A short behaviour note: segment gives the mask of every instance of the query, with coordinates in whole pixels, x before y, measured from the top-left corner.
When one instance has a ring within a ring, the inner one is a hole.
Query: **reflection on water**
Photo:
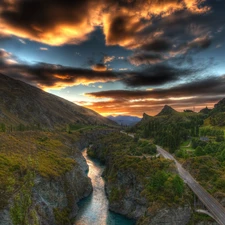
[[[104,187],[104,181],[101,176],[101,175],[105,167],[95,161],[91,159],[87,156],[87,151],[86,149],[82,152],[89,166],[89,170],[88,175],[91,178],[93,187],[93,193],[88,197],[83,200],[79,203],[79,212],[76,218],[74,225],[134,225],[135,221],[126,218],[120,215],[113,213],[108,210],[108,201],[105,194]]]

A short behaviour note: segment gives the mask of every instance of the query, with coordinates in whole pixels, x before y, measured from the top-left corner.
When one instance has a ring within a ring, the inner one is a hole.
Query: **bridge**
[[[201,209],[196,209],[195,211],[199,213],[205,214],[209,216],[215,220],[216,220],[212,214],[207,210]]]
[[[213,218],[217,223],[221,225],[225,225],[225,208],[211,195],[193,178],[189,172],[184,169],[181,165],[170,153],[163,149],[161,147],[156,145],[158,154],[160,154],[165,158],[174,161],[178,170],[179,175],[204,205],[207,209],[207,210],[198,209],[197,212],[206,214]],[[120,131],[120,132],[128,135],[134,138],[134,134],[129,134],[123,131]]]
[[[197,212],[206,214],[213,218],[217,223],[221,225],[225,225],[225,208],[212,196],[191,176],[189,172],[185,170],[177,160],[169,153],[163,149],[159,146],[156,146],[158,151],[164,158],[169,159],[174,161],[178,170],[180,176],[189,187],[204,205],[207,209],[207,210],[198,209],[196,210]]]

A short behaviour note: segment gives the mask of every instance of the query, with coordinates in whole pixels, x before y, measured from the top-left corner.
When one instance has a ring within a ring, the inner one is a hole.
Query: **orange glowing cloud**
[[[3,30],[3,34],[8,35],[13,35],[32,40],[40,42],[45,44],[52,45],[62,45],[67,43],[74,44],[78,44],[86,40],[87,40],[87,34],[88,34],[93,31],[93,27],[88,24],[87,21],[78,25],[71,25],[59,24],[55,27],[50,29],[43,30],[32,27],[32,32],[25,30],[27,29],[12,26],[9,24],[5,23],[5,21],[0,20],[1,24],[1,29]],[[79,32],[82,30],[84,32]]]
[[[190,98],[172,99],[168,98],[160,99],[152,99],[132,100],[126,101],[128,100],[112,100],[93,102],[87,102],[83,101],[78,103],[81,105],[91,109],[105,116],[112,115],[130,115],[142,117],[144,112],[152,116],[158,114],[165,104],[168,104],[178,111],[182,111],[186,109],[190,109],[193,110],[193,105],[195,105],[195,110],[198,111],[206,106],[211,107],[221,98],[219,97],[206,98],[202,97],[192,97]]]
[[[87,35],[95,29],[95,26],[100,24],[98,15],[102,7],[96,0],[88,1],[84,1],[78,2],[70,1],[63,2],[59,0],[51,1],[53,0],[39,1],[30,1],[23,0],[19,1],[6,1],[0,5],[0,27],[1,33],[8,34],[44,43],[50,45],[61,45],[70,43],[77,44],[88,39]],[[30,9],[35,9],[39,13],[30,13]]]
[[[49,0],[30,1],[24,0],[17,1],[13,0],[5,0],[0,5],[0,33],[6,35],[14,35],[19,37],[44,43],[49,45],[78,44],[88,39],[88,35],[98,27],[102,27],[106,38],[106,45],[118,45],[132,49],[138,47],[138,43],[146,39],[146,36],[140,36],[140,32],[148,26],[151,25],[151,21],[154,16],[159,16],[164,17],[170,15],[175,12],[181,10],[186,10],[198,14],[205,13],[211,9],[207,6],[201,6],[206,0],[184,0],[180,1],[176,0],[144,0],[134,1],[126,0],[122,1],[110,0],[95,0],[73,1]],[[30,9],[34,9],[39,13],[30,13]]]
[[[79,68],[67,67],[59,65],[43,63],[34,64],[34,65],[21,64],[17,62],[15,57],[10,53],[4,50],[5,49],[0,49],[0,72],[4,74],[23,81],[38,87],[45,90],[54,89],[61,89],[70,86],[74,86],[82,84],[83,85],[87,85],[97,83],[102,83],[118,81],[120,79],[118,74],[111,72],[113,71],[99,70],[94,70]]]
[[[141,1],[134,2],[133,7],[121,7],[115,6],[110,8],[109,12],[103,15],[103,29],[106,39],[106,45],[119,45],[131,49],[140,48],[142,45],[160,38],[163,34],[163,30],[157,30],[148,34],[144,34],[144,30],[152,25],[152,18],[155,16],[166,17],[172,14],[177,11],[186,10],[192,13],[202,14],[208,12],[211,8],[206,6],[202,7],[201,6],[206,0],[185,0],[181,1],[173,0],[164,0],[160,1],[156,0]]]
[[[9,65],[7,66],[13,65],[18,63],[14,57],[11,53],[6,51],[7,50],[1,49],[0,50],[0,65],[1,63],[7,65],[5,66]]]
[[[209,11],[210,9],[210,7],[208,6],[198,7],[201,6],[204,2],[205,4],[206,0],[184,0],[185,5],[186,3],[186,8],[190,11],[194,13],[204,13]]]
[[[95,71],[99,71],[99,72],[103,71],[107,71],[107,67],[103,64],[96,64],[92,66],[92,69]]]

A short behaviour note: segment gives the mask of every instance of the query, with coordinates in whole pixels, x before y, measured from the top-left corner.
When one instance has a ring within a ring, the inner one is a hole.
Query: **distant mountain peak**
[[[166,104],[158,115],[157,113],[157,116],[161,116],[170,115],[177,112],[176,110],[175,110],[171,107],[167,105]]]
[[[140,118],[135,116],[121,115],[115,116],[109,115],[111,116],[106,117],[113,121],[118,123],[120,125],[130,126],[134,125],[140,121],[142,119]]]
[[[149,117],[149,115],[145,113],[143,113],[143,119],[145,117]]]

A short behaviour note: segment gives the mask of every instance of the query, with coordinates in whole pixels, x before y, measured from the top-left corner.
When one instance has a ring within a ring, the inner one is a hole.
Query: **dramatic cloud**
[[[106,71],[107,69],[107,67],[103,64],[96,64],[92,66],[92,69],[95,71]]]
[[[0,69],[2,66],[7,67],[13,64],[17,64],[16,58],[10,53],[4,50],[5,49],[0,49]]]
[[[135,115],[141,117],[144,112],[150,115],[154,115],[158,114],[165,104],[169,105],[179,111],[184,111],[182,110],[189,109],[198,111],[205,107],[213,107],[213,105],[221,99],[221,96],[209,96],[205,97],[201,96],[201,97],[186,98],[162,99],[153,99],[131,100],[123,100],[125,99],[91,102],[75,102],[91,109],[106,116],[110,115],[115,114]]]
[[[169,41],[165,39],[156,39],[151,41],[148,43],[144,44],[139,48],[142,50],[149,51],[162,52],[170,50],[172,47],[172,43]]]
[[[150,65],[147,67],[137,71],[130,71],[126,68],[122,68],[116,72],[112,70],[108,70],[105,64],[96,64],[92,65],[92,69],[87,69],[68,67],[60,65],[41,63],[32,65],[17,63],[14,56],[2,49],[0,52],[0,71],[3,73],[32,84],[44,89],[47,88],[60,88],[81,84],[87,84],[101,82],[117,81],[122,83],[129,87],[156,86],[161,86],[175,82],[186,80],[194,79],[197,74],[203,70],[196,67],[195,69],[184,67],[180,68],[165,64]]]
[[[98,112],[107,115],[111,114],[109,113],[130,114],[140,116],[145,112],[151,115],[157,114],[162,108],[166,104],[170,105],[179,111],[186,109],[193,109],[193,107],[197,110],[199,110],[206,106],[211,107],[219,100],[225,96],[224,92],[225,88],[225,75],[219,77],[210,77],[206,79],[201,80],[197,80],[191,83],[183,84],[169,88],[163,89],[141,90],[117,90],[94,92],[90,93],[86,93],[87,96],[92,97],[99,100],[104,99],[110,99],[108,100],[86,103],[87,107],[97,111]]]
[[[159,63],[163,61],[163,57],[162,55],[158,53],[144,52],[138,52],[140,53],[136,53],[128,58],[129,62],[134,65],[137,66],[139,66],[143,64],[147,65],[150,64],[154,64]]]
[[[13,78],[18,79],[43,89],[58,89],[63,88],[68,86],[72,86],[82,84],[87,85],[91,83],[102,82],[116,81],[120,79],[117,74],[116,74],[111,71],[105,71],[101,70],[96,71],[88,69],[76,68],[62,66],[53,64],[41,63],[33,65],[21,64],[17,63],[13,55],[2,49],[0,49],[0,72],[9,76]]]
[[[215,74],[213,57],[218,65],[215,71],[222,71],[223,67],[219,61],[223,52],[225,31],[224,0],[215,1],[207,0],[81,0],[2,0],[0,4],[0,36],[2,48],[9,49],[21,59],[0,48],[0,72],[44,89],[61,88],[80,84],[87,85],[98,90],[103,87],[96,82],[114,82],[113,87],[123,87],[127,90],[111,91],[105,91],[94,93],[88,93],[88,97],[93,97],[90,104],[91,108],[103,113],[112,112],[140,114],[144,111],[157,111],[164,104],[171,104],[181,109],[192,104],[200,105],[205,102],[210,105],[223,95],[224,85],[224,76],[216,77]],[[72,67],[54,64],[41,63],[42,59],[46,62],[54,62],[53,55],[56,55],[58,64],[70,65]],[[75,68],[71,65],[85,65],[86,68]],[[40,53],[51,49],[48,54]],[[32,51],[36,53],[35,57],[31,57]],[[74,90],[75,99],[79,99]],[[28,60],[31,64],[20,60]],[[103,89],[107,90],[109,83]],[[32,60],[40,62],[35,64]],[[208,74],[214,75],[207,78]],[[103,98],[109,98],[108,102]]]
[[[98,20],[98,16],[101,6],[97,0],[87,0],[77,1],[63,0],[65,1],[57,0],[42,0],[36,1],[19,0],[17,1],[4,1],[0,3],[0,29],[6,34],[10,34],[52,45],[61,45],[67,43],[79,43],[87,39],[87,35],[94,30],[94,26],[99,24]]]
[[[166,89],[167,88],[161,89],[156,89],[145,91],[147,90],[131,90],[133,91],[125,90],[117,90],[97,92],[87,93],[87,95],[92,97],[99,98],[125,99],[137,99],[152,98],[157,99],[172,98],[196,96],[208,96],[212,95],[214,96],[219,95],[223,96],[224,95],[225,85],[225,75],[218,77],[210,77],[202,80],[198,80],[191,82],[183,84]]]
[[[127,76],[122,79],[121,81],[122,81],[128,86],[132,87],[151,86],[157,86],[166,84],[188,78],[188,79],[192,78],[193,80],[193,76],[195,76],[200,69],[183,68],[179,68],[168,65],[160,64],[156,65],[150,66],[148,68],[144,69],[139,72],[127,72]]]
[[[33,1],[21,0],[15,1],[1,1],[0,6],[0,27],[1,33],[13,35],[37,41],[51,45],[60,45],[69,43],[73,43],[77,44],[87,39],[89,34],[98,26],[103,26],[104,32],[106,36],[106,43],[110,45],[118,44],[122,46],[136,46],[136,42],[139,37],[139,33],[150,24],[153,17],[159,16],[163,18],[172,14],[178,11],[187,11],[193,14],[202,14],[209,11],[210,7],[204,4],[205,0],[184,0],[180,1],[176,0],[141,0],[137,1],[131,0],[86,0],[80,1],[62,0],[37,0]],[[35,9],[36,14],[30,9]]]

